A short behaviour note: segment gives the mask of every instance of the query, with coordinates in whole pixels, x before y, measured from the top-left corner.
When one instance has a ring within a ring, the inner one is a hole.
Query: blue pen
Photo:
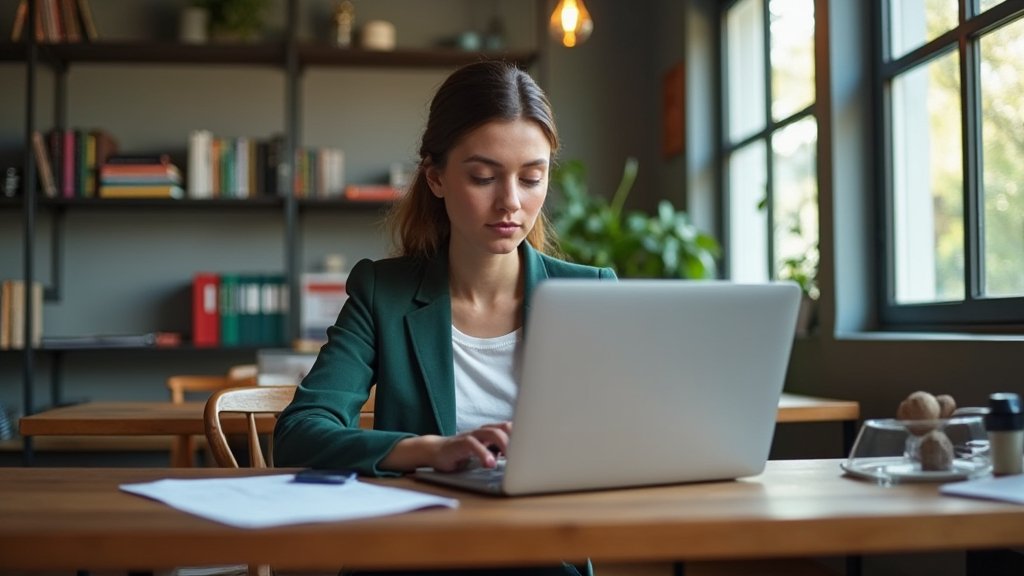
[[[306,469],[295,474],[294,482],[306,483],[329,484],[344,484],[349,481],[354,481],[357,477],[356,472],[348,470],[312,469]]]

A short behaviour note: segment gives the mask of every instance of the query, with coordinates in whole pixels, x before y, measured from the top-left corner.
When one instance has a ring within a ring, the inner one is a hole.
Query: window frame
[[[730,217],[731,188],[730,163],[734,154],[758,141],[763,142],[765,150],[765,212],[767,236],[764,256],[770,280],[778,279],[775,239],[775,171],[772,141],[773,136],[791,125],[809,117],[813,118],[818,129],[816,138],[820,138],[820,119],[818,115],[818,95],[816,91],[810,104],[778,120],[774,119],[772,111],[772,82],[770,16],[770,0],[762,0],[762,54],[761,63],[764,72],[763,103],[765,117],[763,127],[734,142],[730,141],[729,107],[726,98],[730,93],[728,64],[729,54],[728,14],[743,0],[730,0],[722,5],[719,14],[720,86],[721,94],[725,95],[719,117],[719,133],[721,137],[721,144],[719,165],[722,194],[721,210],[723,246],[723,268],[728,278],[731,267],[731,255],[737,247],[732,246],[732,223]],[[821,241],[820,226],[821,215],[819,211],[819,230],[814,232],[819,246]],[[818,188],[816,202],[820,212],[820,190]],[[814,38],[815,51],[820,39]],[[815,173],[819,171],[816,161]],[[817,4],[811,0],[812,7]]]
[[[883,328],[896,330],[975,331],[999,331],[1024,327],[1024,297],[989,297],[982,295],[983,273],[983,171],[983,152],[979,41],[984,34],[1024,17],[1024,0],[1007,0],[978,15],[979,0],[958,0],[958,25],[895,59],[890,59],[889,28],[890,2],[899,0],[876,0],[873,4],[874,69],[875,143],[879,204],[878,249],[880,262],[877,291],[880,322]],[[960,114],[963,183],[962,192],[964,220],[964,300],[951,302],[895,303],[896,275],[894,208],[892,83],[894,79],[914,68],[925,64],[955,50],[959,59],[961,109]]]

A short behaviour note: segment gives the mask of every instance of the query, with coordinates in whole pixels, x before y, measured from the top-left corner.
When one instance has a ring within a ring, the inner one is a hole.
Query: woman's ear
[[[444,198],[442,179],[441,181],[441,171],[432,163],[424,165],[424,174],[428,185],[433,195],[438,198]]]

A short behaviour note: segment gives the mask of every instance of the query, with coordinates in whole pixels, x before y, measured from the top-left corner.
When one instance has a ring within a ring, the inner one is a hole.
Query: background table
[[[24,436],[51,435],[153,435],[204,434],[203,420],[204,402],[187,402],[180,404],[168,402],[88,402],[80,404],[52,409],[21,418],[19,424],[20,433]],[[779,423],[823,421],[855,422],[859,416],[859,404],[853,401],[837,400],[789,394],[782,394],[777,418]],[[273,432],[274,416],[257,417],[257,428],[262,433]],[[226,425],[229,432],[244,432],[244,420],[229,417]],[[372,427],[372,414],[362,414],[361,425]]]
[[[19,422],[19,430],[22,436],[71,435],[175,435],[188,434],[201,436],[205,434],[203,418],[205,402],[187,402],[179,404],[168,402],[88,402],[80,404],[52,409],[21,418]],[[229,433],[246,433],[244,417],[227,414],[224,418],[225,431]],[[272,433],[276,419],[274,415],[257,415],[257,430],[261,433]],[[372,426],[372,415],[364,414],[360,425],[368,423]]]
[[[859,402],[847,400],[830,399],[796,394],[783,393],[780,398],[777,422],[784,423],[837,421],[842,424],[842,455],[849,454],[857,435],[860,412]]]

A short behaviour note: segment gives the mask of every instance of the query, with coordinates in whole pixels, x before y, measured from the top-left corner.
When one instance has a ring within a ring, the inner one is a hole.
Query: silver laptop
[[[586,280],[549,280],[537,286],[529,313],[523,370],[514,413],[513,432],[506,458],[499,470],[477,468],[449,474],[423,468],[413,473],[416,479],[495,494],[516,495],[729,479],[761,473],[768,456],[795,330],[800,291],[794,283],[741,284],[719,281],[623,280],[615,283]]]

